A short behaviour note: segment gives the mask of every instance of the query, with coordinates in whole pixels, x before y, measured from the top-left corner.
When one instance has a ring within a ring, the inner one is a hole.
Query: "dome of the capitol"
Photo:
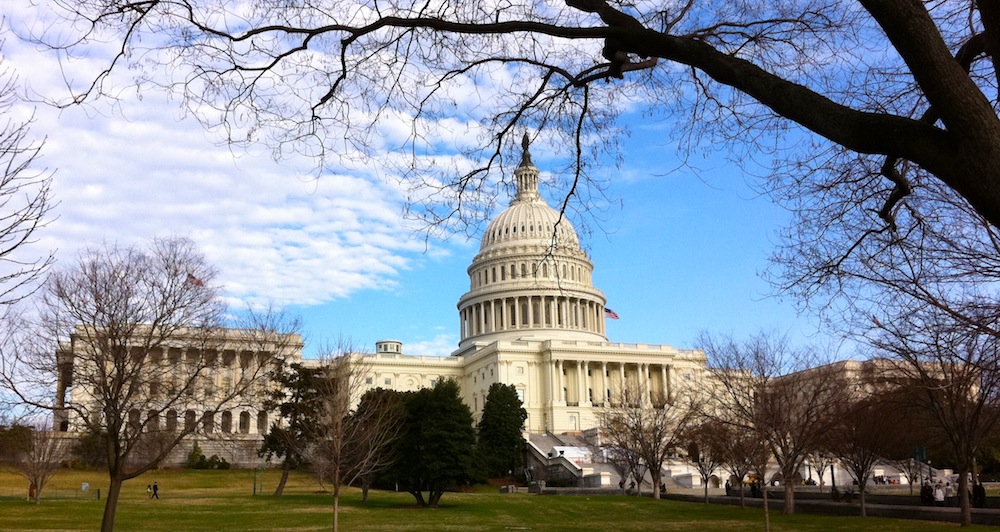
[[[547,204],[538,191],[539,170],[532,164],[526,135],[521,162],[514,172],[517,190],[511,204],[489,224],[482,238],[480,249],[469,268],[470,289],[458,303],[462,327],[460,349],[477,342],[506,339],[510,340],[541,335],[552,338],[604,341],[604,295],[591,284],[593,265],[581,247],[577,234],[569,220],[558,211]]]

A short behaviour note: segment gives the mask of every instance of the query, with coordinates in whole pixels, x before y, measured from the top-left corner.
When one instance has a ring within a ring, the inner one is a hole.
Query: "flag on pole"
[[[187,274],[186,282],[194,286],[200,287],[204,287],[204,282],[190,273]]]
[[[616,312],[609,308],[605,307],[604,312],[606,318],[615,320],[619,319],[619,315]]]

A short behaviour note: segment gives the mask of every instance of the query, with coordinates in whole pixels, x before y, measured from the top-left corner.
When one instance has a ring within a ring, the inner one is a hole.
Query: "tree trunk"
[[[740,492],[740,506],[741,508],[745,508],[745,487],[741,477],[739,482]]]
[[[785,495],[782,513],[787,514],[794,514],[795,508],[795,496],[794,487],[789,480],[787,476],[783,480],[784,495]]]
[[[969,498],[969,475],[968,468],[963,468],[966,469],[961,472],[960,471],[958,487],[961,510],[961,527],[972,526],[971,511],[971,506]]]
[[[860,488],[860,494],[859,492],[860,500],[860,513],[861,517],[867,517],[866,512],[866,501],[865,488],[863,483]]]
[[[282,468],[282,474],[280,478],[279,482],[272,496],[278,497],[282,496],[287,480],[289,476],[290,468],[286,463],[283,463]]]
[[[443,494],[443,489],[432,489],[429,494],[428,506],[433,508],[437,507],[440,499]]]
[[[653,499],[661,499],[659,487],[661,480],[660,473],[657,471],[651,471],[651,478],[653,485]]]
[[[709,503],[708,491],[709,491],[708,477],[703,477],[704,493],[704,503],[707,504]]]
[[[335,490],[333,501],[333,532],[339,532],[339,490]]]
[[[101,527],[101,532],[113,532],[117,506],[123,482],[120,477],[113,475],[110,479],[110,484],[106,498],[105,507]]]
[[[767,488],[766,483],[762,483],[763,495],[763,502],[764,518],[765,532],[770,532],[769,510],[768,499],[768,492]]]

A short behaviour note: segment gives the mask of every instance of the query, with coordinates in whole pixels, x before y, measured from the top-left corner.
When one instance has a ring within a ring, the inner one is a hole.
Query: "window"
[[[268,413],[265,411],[259,411],[257,419],[257,433],[263,434],[267,432],[268,424]]]
[[[384,385],[389,386],[392,384],[392,379],[390,378],[385,378],[384,381]]]
[[[223,433],[227,433],[227,434],[232,432],[232,413],[228,411],[222,413],[221,429]]]
[[[515,369],[515,374],[518,375],[524,375],[524,367],[522,366],[517,366]]]
[[[215,423],[214,418],[214,413],[210,412],[205,412],[202,417],[202,424],[203,430],[205,434],[212,434],[214,431],[214,427]]]
[[[365,381],[366,383],[366,384],[370,385],[373,384],[373,380],[371,377],[367,377]]]
[[[185,419],[184,430],[188,432],[193,432],[196,427],[196,421],[197,419],[196,412],[192,410],[187,410],[185,413]]]
[[[244,411],[240,413],[239,420],[239,432],[243,434],[249,433],[250,423],[250,414]]]
[[[525,400],[525,392],[524,388],[517,388],[516,392],[517,394],[518,399],[523,403]]]

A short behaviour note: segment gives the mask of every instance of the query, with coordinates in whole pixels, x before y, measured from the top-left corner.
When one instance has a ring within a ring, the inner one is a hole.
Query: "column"
[[[608,392],[609,389],[607,371],[607,362],[602,360],[601,365],[601,378],[602,386],[600,402],[605,403],[609,401]]]
[[[662,401],[668,401],[668,391],[667,372],[667,368],[665,364],[660,364],[661,372],[661,390],[660,392]]]
[[[620,376],[619,399],[620,402],[624,403],[625,401],[626,382],[625,379],[625,366],[624,362],[619,364]]]
[[[583,386],[582,391],[583,397],[581,400],[581,406],[591,406],[593,402],[591,391],[591,381],[589,373],[589,363],[586,361],[581,361],[580,364],[582,369],[581,373],[582,373]]]

